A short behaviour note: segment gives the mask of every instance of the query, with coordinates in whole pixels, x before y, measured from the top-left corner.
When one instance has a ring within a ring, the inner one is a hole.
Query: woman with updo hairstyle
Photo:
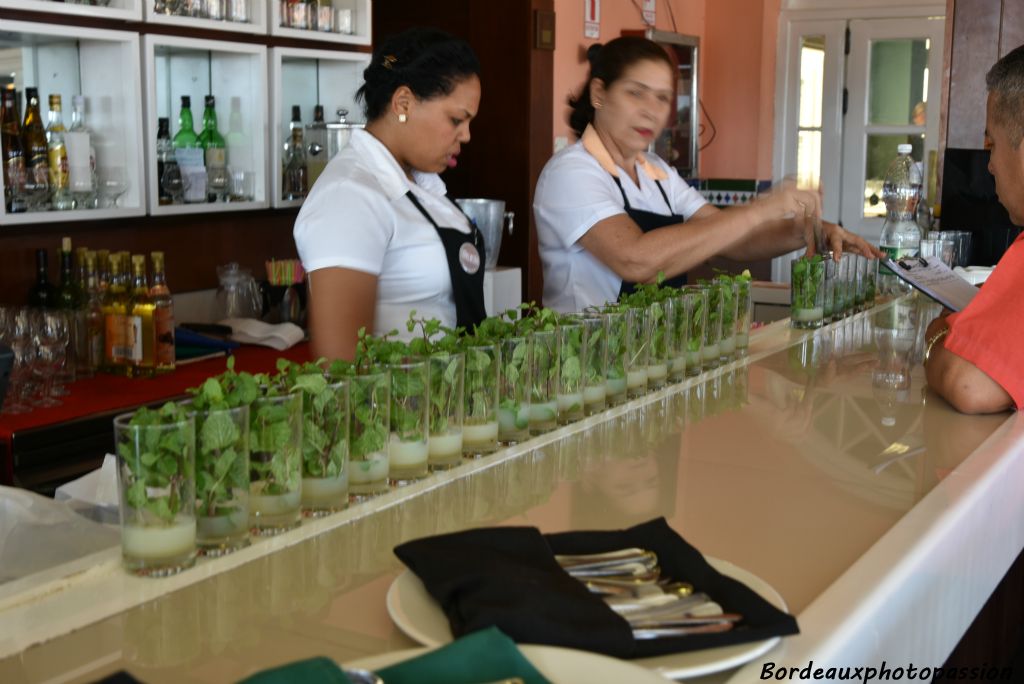
[[[815,248],[814,224],[821,219],[819,193],[786,187],[745,206],[720,210],[709,204],[666,163],[648,150],[664,129],[673,110],[675,68],[665,49],[643,37],[621,37],[589,49],[590,74],[579,96],[571,99],[570,124],[579,140],[549,159],[538,181],[533,203],[544,277],[543,304],[561,312],[573,312],[615,301],[637,283],[655,282],[662,273],[670,286],[684,284],[686,271],[716,255],[747,261],[772,257],[806,245],[811,253]],[[834,225],[822,223],[824,238],[837,255],[844,250],[877,257],[880,253],[863,240]]]
[[[455,166],[462,146],[470,140],[470,121],[476,116],[481,96],[478,59],[467,42],[435,29],[415,28],[385,39],[375,50],[356,97],[363,101],[367,123],[365,130],[354,130],[348,146],[331,160],[304,201],[293,231],[298,252],[309,279],[309,325],[313,357],[353,359],[359,328],[382,334],[396,329],[408,336],[405,323],[412,309],[421,317],[439,319],[446,327],[471,327],[485,317],[483,298],[484,247],[480,233],[448,198],[440,173]]]

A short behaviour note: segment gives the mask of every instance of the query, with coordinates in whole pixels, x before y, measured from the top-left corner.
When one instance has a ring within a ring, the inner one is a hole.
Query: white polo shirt
[[[707,203],[704,198],[681,178],[676,171],[655,155],[639,156],[636,166],[639,187],[622,168],[616,166],[593,128],[588,127],[579,141],[556,154],[545,166],[538,181],[534,198],[534,209],[544,281],[543,305],[561,312],[576,312],[617,300],[622,281],[618,275],[580,245],[578,240],[597,223],[607,218],[625,213],[622,195],[612,175],[618,177],[631,207],[660,214],[678,214],[688,219]],[[660,180],[671,205],[671,211],[658,187],[655,180]]]
[[[435,229],[405,195],[410,189],[439,226],[470,232],[468,220],[445,196],[446,187],[438,175],[414,172],[415,183],[410,182],[388,149],[368,131],[355,129],[347,146],[331,160],[304,201],[294,227],[293,234],[304,269],[310,272],[329,267],[338,267],[370,273],[378,277],[374,333],[384,333],[396,329],[404,340],[410,337],[405,325],[411,310],[416,310],[418,317],[437,318],[446,326],[455,328],[456,314],[449,271],[443,244]]]

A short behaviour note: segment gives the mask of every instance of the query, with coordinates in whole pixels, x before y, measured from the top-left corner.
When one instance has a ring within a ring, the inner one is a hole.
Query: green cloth
[[[240,684],[352,684],[350,680],[339,666],[331,659],[324,657],[317,657],[292,663],[272,669],[263,671],[244,679]]]
[[[388,684],[478,684],[517,677],[523,680],[524,684],[549,684],[542,674],[525,658],[511,639],[494,626],[465,636],[443,647],[376,672]]]

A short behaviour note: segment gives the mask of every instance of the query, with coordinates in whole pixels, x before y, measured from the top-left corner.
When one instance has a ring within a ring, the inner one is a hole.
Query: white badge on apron
[[[461,247],[459,251],[459,261],[462,268],[467,274],[472,275],[478,272],[481,262],[479,251],[472,243],[466,242]]]

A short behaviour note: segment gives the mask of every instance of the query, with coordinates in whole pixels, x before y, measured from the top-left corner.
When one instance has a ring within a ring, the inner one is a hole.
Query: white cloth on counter
[[[294,227],[294,238],[304,269],[308,272],[337,266],[378,276],[374,331],[381,334],[396,328],[402,338],[410,337],[405,325],[410,311],[415,309],[418,317],[437,318],[446,326],[455,327],[456,315],[452,288],[445,251],[437,232],[405,195],[410,189],[439,226],[470,232],[468,220],[445,195],[446,187],[438,175],[413,173],[415,183],[411,183],[387,148],[370,133],[358,129],[353,131],[349,145],[331,160],[304,201]]]
[[[962,278],[973,285],[978,285],[985,282],[995,269],[995,267],[973,266],[969,266],[965,267],[957,266],[952,270]]]
[[[581,140],[556,154],[547,162],[538,181],[534,201],[540,254],[544,271],[543,305],[564,312],[575,312],[617,300],[622,281],[618,275],[577,243],[595,224],[607,218],[625,213],[622,195],[613,178],[585,148]],[[618,170],[623,189],[632,208],[665,215],[673,213],[689,218],[707,203],[704,198],[681,178],[676,171],[654,154],[645,154],[647,162],[663,170],[667,176],[662,185],[672,205],[671,212],[655,182],[637,164],[638,187],[623,169]]]
[[[117,545],[120,541],[120,528],[94,522],[76,513],[70,501],[58,501],[22,489],[0,486],[0,584],[18,579]]]
[[[283,351],[302,341],[306,335],[299,326],[289,322],[277,324],[270,324],[253,318],[228,318],[217,322],[232,329],[231,340],[246,344],[254,344],[270,347],[279,351]]]

